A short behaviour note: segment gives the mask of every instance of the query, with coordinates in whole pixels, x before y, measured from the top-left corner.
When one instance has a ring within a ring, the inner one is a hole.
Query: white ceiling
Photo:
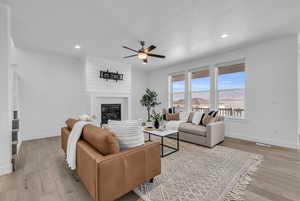
[[[38,0],[6,0],[12,7],[12,34],[17,46],[75,56],[81,56],[85,55],[105,58],[118,61],[129,62],[142,68],[149,69],[170,65],[184,60],[191,59],[229,48],[239,46],[267,38],[285,34],[296,33],[300,30],[300,0],[150,0]],[[166,59],[150,59],[148,65],[141,65],[141,61],[135,58],[125,60],[121,58],[132,53],[120,47],[126,45],[135,49],[139,48],[138,40],[145,40],[148,45],[153,44],[157,46],[153,53],[166,55]],[[74,44],[80,44],[83,48],[79,51],[74,49]],[[223,39],[219,38],[222,33],[228,33],[230,37]]]

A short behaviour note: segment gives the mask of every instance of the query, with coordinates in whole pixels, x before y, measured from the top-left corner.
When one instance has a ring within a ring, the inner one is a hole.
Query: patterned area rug
[[[154,179],[154,183],[145,184],[134,191],[137,194],[146,201],[233,201],[231,200],[238,201],[243,200],[243,194],[251,180],[250,176],[256,169],[262,159],[262,156],[220,146],[210,149],[198,146],[194,146],[190,149],[184,149],[167,157],[162,159],[162,174]]]

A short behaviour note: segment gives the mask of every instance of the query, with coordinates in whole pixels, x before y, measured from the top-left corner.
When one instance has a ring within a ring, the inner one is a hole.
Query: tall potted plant
[[[142,105],[142,106],[146,107],[148,115],[148,122],[152,121],[151,120],[151,116],[150,114],[151,108],[155,108],[154,107],[161,104],[157,99],[158,95],[154,90],[150,90],[148,87],[146,90],[146,93],[143,95],[141,100],[140,101]]]

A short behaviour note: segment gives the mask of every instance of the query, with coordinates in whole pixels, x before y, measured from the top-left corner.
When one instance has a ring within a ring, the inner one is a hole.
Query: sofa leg
[[[148,182],[153,183],[154,183],[154,178],[151,178],[153,179],[149,179],[151,180]]]

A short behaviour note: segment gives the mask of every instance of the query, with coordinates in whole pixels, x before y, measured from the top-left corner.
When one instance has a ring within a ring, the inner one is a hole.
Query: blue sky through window
[[[218,78],[218,88],[219,90],[230,89],[240,89],[240,88],[244,89],[245,87],[245,72],[239,72],[235,73],[219,75]],[[206,91],[210,89],[210,78],[208,77],[206,78],[202,78],[192,79],[192,91]],[[185,81],[174,81],[173,84],[173,92],[184,92],[185,85]]]
[[[244,89],[245,87],[245,72],[235,72],[237,73],[233,73],[227,74],[219,75],[218,80],[218,88],[219,90],[230,89]]]

